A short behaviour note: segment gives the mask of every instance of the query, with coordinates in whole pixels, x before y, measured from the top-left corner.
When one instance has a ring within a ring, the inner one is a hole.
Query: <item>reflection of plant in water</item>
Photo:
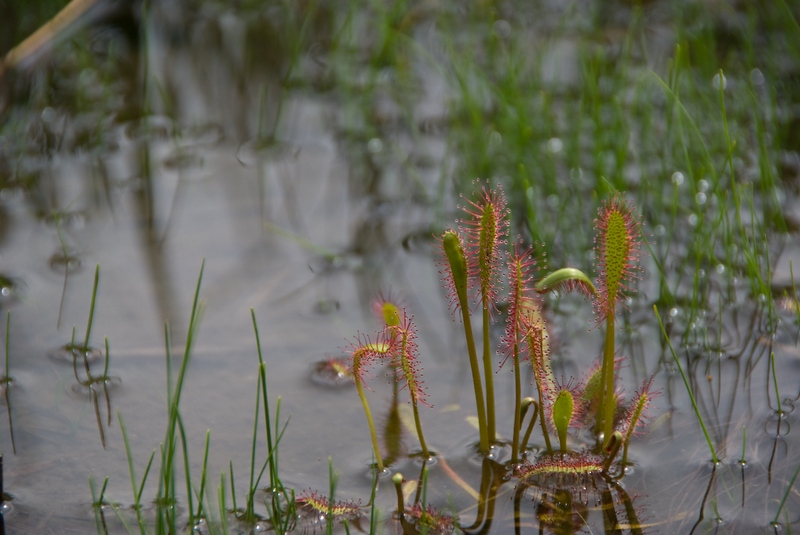
[[[517,468],[514,475],[520,479],[514,493],[515,532],[519,533],[522,526],[522,499],[529,494],[536,505],[535,512],[540,528],[540,533],[549,532],[560,535],[579,533],[588,523],[589,516],[599,503],[605,533],[622,533],[624,528],[636,535],[644,533],[643,527],[633,506],[632,500],[625,491],[614,479],[605,475],[602,457],[585,453],[542,459],[533,464],[526,464]]]

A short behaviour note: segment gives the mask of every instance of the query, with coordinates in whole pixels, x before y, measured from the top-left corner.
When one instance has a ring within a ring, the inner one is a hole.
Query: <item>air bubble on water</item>
[[[492,25],[494,33],[501,38],[506,38],[510,36],[511,32],[511,26],[506,20],[499,19]]]
[[[665,235],[666,231],[666,230],[664,226],[665,225],[659,224],[655,226],[654,232],[656,236],[661,236]]]
[[[712,80],[712,84],[715,89],[720,90],[720,82],[721,80],[723,90],[727,88],[727,80],[725,76],[720,73],[716,73]]]
[[[695,197],[695,201],[699,204],[705,204],[705,203],[707,199],[706,194],[702,192],[698,192]]]
[[[376,137],[369,140],[367,144],[367,148],[371,154],[377,154],[381,152],[383,148],[383,143],[381,139]]]
[[[560,152],[563,148],[563,142],[558,137],[554,137],[549,139],[547,143],[547,147],[550,152],[555,154]]]
[[[671,181],[677,186],[681,186],[684,181],[684,176],[681,172],[677,171],[672,174]]]
[[[195,533],[202,534],[207,533],[208,525],[207,521],[203,518],[201,518],[195,522],[195,523],[192,527],[192,532]]]
[[[353,384],[353,377],[349,365],[348,356],[341,356],[339,357],[331,357],[312,364],[310,372],[310,379],[315,383],[319,385],[334,388],[351,385]]]
[[[41,116],[43,122],[47,123],[51,122],[55,120],[57,115],[54,109],[48,106],[42,111]]]
[[[48,262],[50,269],[57,273],[62,273],[67,272],[71,273],[79,270],[82,266],[82,260],[78,257],[73,255],[65,254],[62,252],[54,254],[49,260]]]

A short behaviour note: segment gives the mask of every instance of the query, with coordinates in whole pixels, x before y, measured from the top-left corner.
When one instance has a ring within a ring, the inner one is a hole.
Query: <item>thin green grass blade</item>
[[[97,264],[96,267],[93,286],[90,308],[85,338],[83,346],[85,352],[88,350],[91,331],[93,323],[99,281],[100,269],[100,264]]]
[[[717,456],[713,445],[694,396],[686,376],[666,331],[656,305],[653,305],[653,309],[659,324],[662,333],[667,343],[671,353],[680,373],[691,401],[693,408],[708,444],[712,457],[712,462],[716,464],[720,461]]]

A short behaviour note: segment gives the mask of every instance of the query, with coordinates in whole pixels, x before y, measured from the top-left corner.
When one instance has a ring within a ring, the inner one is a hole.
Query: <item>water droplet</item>
[[[48,106],[42,111],[41,116],[43,122],[48,123],[56,120],[57,114],[53,108]]]
[[[502,142],[502,136],[499,132],[495,131],[492,131],[489,135],[488,143],[490,147],[495,147],[499,146]]]
[[[754,85],[762,85],[765,80],[763,73],[757,68],[753,68],[750,74],[751,80]]]
[[[665,235],[666,231],[665,226],[661,224],[659,224],[655,226],[654,232],[656,236],[661,236]]]
[[[677,317],[679,314],[679,309],[674,307],[670,309],[669,314],[672,317]]]
[[[578,167],[579,168],[572,168],[570,171],[570,178],[574,180],[579,180],[583,178],[583,174],[582,169]]]
[[[705,203],[707,199],[706,194],[702,192],[700,192],[696,194],[695,199],[696,202],[701,205]]]
[[[511,25],[506,21],[501,19],[494,22],[493,26],[493,30],[498,37],[502,38],[506,38],[510,36],[511,30]]]
[[[82,266],[82,261],[79,257],[60,251],[51,256],[48,262],[51,269],[52,270],[57,273],[66,273],[64,272],[72,273],[78,271]]]
[[[122,381],[120,377],[112,376],[108,376],[104,379],[101,377],[93,377],[94,380],[89,385],[85,382],[77,383],[71,385],[72,392],[79,395],[88,396],[92,390],[96,393],[103,391],[103,383],[105,383],[105,387],[110,390],[115,388],[121,385]]]
[[[207,521],[203,518],[198,519],[192,527],[192,533],[203,534],[208,533],[208,526]]]
[[[703,192],[707,191],[709,186],[707,181],[703,179],[700,179],[697,184],[697,188],[699,192]]]
[[[677,171],[672,174],[671,181],[677,186],[679,186],[683,184],[684,180],[684,176],[681,172]]]
[[[547,147],[550,152],[555,154],[560,152],[563,148],[563,142],[558,137],[554,137],[549,139],[547,143]]]
[[[367,144],[367,148],[369,152],[373,154],[377,154],[381,152],[383,148],[383,141],[379,138],[371,138]]]
[[[100,359],[102,355],[101,351],[99,349],[90,347],[86,348],[79,344],[68,343],[49,352],[48,356],[54,360],[68,363],[72,365],[75,359],[85,355],[89,362],[92,362]]]
[[[45,223],[51,226],[55,226],[57,225],[61,228],[68,228],[78,230],[84,228],[88,218],[86,212],[79,210],[65,210],[48,213],[44,218]]]
[[[312,381],[316,384],[328,387],[337,388],[353,384],[353,377],[349,365],[349,357],[344,356],[333,357],[314,363],[311,368],[310,377]]]
[[[727,80],[725,76],[718,72],[712,79],[712,84],[715,89],[720,90],[720,82],[721,80],[723,90],[727,88]]]
[[[694,227],[698,224],[699,218],[697,214],[692,214],[688,217],[688,221],[690,225]]]
[[[717,273],[721,275],[724,274],[724,273],[726,269],[724,265],[725,264],[718,264],[715,269]]]
[[[554,194],[552,194],[547,197],[547,204],[550,208],[554,208],[554,209],[558,207],[560,201],[558,195]]]

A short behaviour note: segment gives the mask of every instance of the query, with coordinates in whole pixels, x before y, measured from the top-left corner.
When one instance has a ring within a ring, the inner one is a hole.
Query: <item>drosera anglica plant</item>
[[[508,253],[509,309],[505,333],[501,342],[503,357],[500,367],[511,357],[514,375],[515,405],[511,458],[513,463],[518,462],[521,445],[519,439],[523,416],[522,401],[521,362],[531,354],[537,351],[542,352],[545,334],[539,304],[531,294],[532,271],[537,263],[530,248],[523,251],[521,245],[518,241],[514,246],[513,251]],[[537,386],[542,384],[541,378],[537,382]],[[532,363],[536,360],[531,358]]]
[[[467,294],[468,284],[468,267],[462,237],[455,230],[448,230],[442,235],[441,244],[444,255],[442,274],[447,288],[451,312],[454,314],[460,310],[464,329],[476,403],[480,439],[479,446],[481,453],[488,453],[490,445],[486,416],[486,405],[472,328],[470,312],[470,306]]]
[[[402,316],[397,325],[387,326],[387,331],[392,341],[391,345],[396,376],[396,384],[401,382],[408,391],[414,417],[415,426],[424,459],[430,458],[431,454],[428,448],[423,433],[419,413],[419,403],[428,406],[426,399],[426,394],[423,383],[420,379],[422,370],[419,364],[418,347],[416,342],[417,328],[413,321],[413,317],[408,316],[403,309]]]
[[[480,433],[480,452],[486,454],[496,439],[496,424],[492,353],[490,338],[490,323],[497,314],[497,303],[504,246],[508,235],[509,215],[506,198],[500,185],[494,190],[483,184],[473,200],[468,200],[468,204],[462,207],[467,217],[459,221],[459,231],[447,230],[442,237],[441,244],[445,256],[443,275],[448,288],[452,311],[461,310],[475,393]],[[474,294],[481,312],[483,343],[482,356],[485,397],[480,375],[470,315],[471,310],[470,293]]]
[[[632,290],[633,282],[637,279],[639,268],[638,263],[641,238],[641,219],[635,212],[632,205],[617,194],[602,204],[595,222],[595,256],[597,264],[598,282],[596,288],[582,271],[574,268],[562,268],[549,275],[537,284],[537,291],[543,293],[555,289],[577,290],[593,295],[597,324],[605,322],[605,335],[600,380],[597,390],[597,413],[595,431],[603,437],[604,446],[609,442],[613,428],[616,403],[615,359],[616,351],[615,340],[616,318],[617,309]]]
[[[479,289],[479,301],[482,315],[483,351],[483,370],[486,389],[486,414],[487,434],[490,442],[496,442],[496,428],[494,384],[493,377],[492,348],[490,340],[490,323],[497,310],[498,289],[500,282],[502,252],[508,235],[509,213],[503,189],[499,185],[493,190],[484,185],[476,193],[477,200],[469,200],[463,209],[468,216],[460,221],[461,228],[466,238],[466,248],[468,275],[471,286]]]
[[[391,356],[391,345],[386,338],[385,331],[380,331],[373,342],[367,335],[358,335],[355,341],[351,342],[351,347],[349,351],[351,356],[350,366],[353,378],[368,422],[377,468],[379,473],[385,472],[374,420],[364,390],[368,368],[376,361],[385,360]]]
[[[472,312],[480,308],[484,328],[483,337],[484,347],[488,347],[489,322],[496,313],[500,291],[497,280],[504,271],[508,276],[508,310],[506,328],[500,346],[501,368],[510,358],[515,376],[513,437],[511,443],[511,465],[517,465],[527,457],[527,444],[537,417],[545,444],[542,456],[581,454],[570,450],[567,437],[571,431],[586,426],[587,412],[595,414],[594,431],[604,438],[593,453],[601,457],[604,471],[608,471],[619,451],[623,449],[623,462],[627,462],[628,446],[637,429],[643,425],[647,407],[655,395],[650,392],[651,381],[646,381],[631,403],[625,404],[616,388],[616,369],[622,359],[616,356],[614,326],[618,304],[630,290],[638,268],[639,221],[631,206],[617,195],[604,202],[595,221],[598,233],[595,241],[599,275],[597,286],[578,268],[563,268],[555,271],[536,284],[534,270],[545,263],[535,256],[533,248],[525,248],[520,241],[500,257],[497,246],[506,242],[508,212],[502,189],[494,191],[482,185],[476,199],[465,209],[468,216],[459,230],[446,230],[441,237],[443,277],[452,312],[461,311],[476,401],[480,437],[479,451],[486,456],[496,442],[493,420],[494,406],[492,381],[493,369],[487,370],[485,357],[482,376],[471,325]],[[360,335],[351,344],[351,370],[368,420],[377,467],[382,472],[384,468],[374,424],[364,391],[367,368],[378,361],[391,365],[395,373],[395,402],[398,389],[408,388],[418,437],[425,457],[430,455],[423,433],[417,404],[426,402],[420,379],[416,341],[417,331],[412,318],[390,292],[373,300],[372,309],[384,328],[372,338]],[[594,297],[598,323],[607,322],[601,365],[589,370],[584,380],[555,380],[550,362],[550,341],[539,294],[554,289],[577,290]],[[527,359],[530,363],[538,400],[522,397],[521,364]],[[522,438],[522,420],[529,411],[534,414]],[[558,454],[551,443],[550,432],[558,438]]]

